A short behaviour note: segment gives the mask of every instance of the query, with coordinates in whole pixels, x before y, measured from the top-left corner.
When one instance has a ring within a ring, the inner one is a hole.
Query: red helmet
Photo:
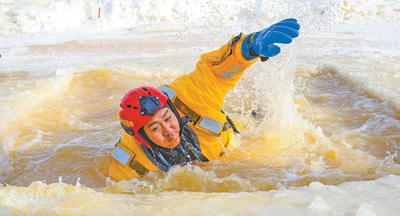
[[[156,89],[152,87],[143,86],[132,90],[127,93],[123,98],[120,105],[119,112],[120,121],[122,126],[127,133],[133,136],[137,140],[141,143],[151,149],[150,141],[149,139],[140,135],[139,130],[162,108],[167,103],[169,99],[167,95]]]

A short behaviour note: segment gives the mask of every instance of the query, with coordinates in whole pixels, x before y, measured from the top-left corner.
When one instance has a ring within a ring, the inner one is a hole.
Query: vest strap
[[[134,160],[132,160],[129,166],[133,171],[137,173],[141,176],[145,175],[145,174],[150,171],[140,163],[138,161]]]

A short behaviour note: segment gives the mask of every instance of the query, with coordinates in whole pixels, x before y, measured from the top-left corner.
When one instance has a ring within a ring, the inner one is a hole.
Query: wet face
[[[180,141],[179,130],[179,123],[177,118],[174,114],[170,109],[165,107],[160,110],[156,115],[154,115],[152,119],[144,125],[144,130],[147,135],[150,139],[152,141],[156,144],[162,147],[170,149],[174,148],[178,145]]]

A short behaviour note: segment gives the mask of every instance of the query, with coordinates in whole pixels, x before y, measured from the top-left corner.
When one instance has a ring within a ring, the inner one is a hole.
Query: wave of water
[[[131,213],[167,214],[216,212],[214,214],[239,213],[259,214],[264,213],[294,215],[397,215],[399,162],[399,145],[400,117],[396,108],[400,97],[397,92],[399,63],[397,39],[398,27],[394,25],[382,30],[383,22],[398,22],[399,1],[307,1],[303,0],[283,1],[156,1],[129,1],[125,0],[83,1],[14,1],[0,0],[0,44],[3,50],[0,60],[0,157],[1,163],[0,214],[110,214]],[[289,46],[282,46],[283,53],[265,63],[259,62],[251,67],[236,88],[227,95],[224,109],[247,129],[234,139],[226,161],[214,161],[194,167],[174,167],[169,173],[153,172],[140,179],[112,183],[101,172],[107,163],[107,158],[121,131],[116,112],[120,98],[130,88],[141,85],[157,86],[193,69],[198,57],[203,53],[216,48],[230,39],[231,34],[254,31],[288,16],[297,17],[303,26],[301,36]],[[251,111],[258,111],[263,118],[255,120],[250,117]],[[336,28],[336,24],[344,24],[345,28]]]

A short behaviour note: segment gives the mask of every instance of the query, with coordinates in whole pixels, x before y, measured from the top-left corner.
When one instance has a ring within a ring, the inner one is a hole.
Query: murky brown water
[[[141,46],[130,40],[100,42],[96,41],[62,44],[46,47],[30,47],[31,51],[44,56],[56,55],[65,51],[85,56],[90,54],[88,50],[111,53],[103,62],[107,67],[87,70],[80,68],[60,68],[58,75],[37,77],[23,71],[6,73],[1,76],[3,93],[2,105],[7,111],[1,113],[2,124],[7,125],[1,132],[5,162],[1,183],[8,186],[1,188],[0,192],[12,202],[19,199],[18,210],[28,214],[37,196],[48,197],[40,200],[32,214],[76,214],[72,212],[115,214],[145,209],[150,214],[169,214],[156,205],[171,199],[202,209],[206,203],[234,202],[236,195],[247,204],[260,202],[260,192],[275,190],[290,193],[290,188],[306,186],[313,182],[320,182],[327,185],[338,185],[345,182],[372,180],[389,175],[400,175],[399,157],[400,125],[400,116],[393,104],[368,92],[357,83],[343,75],[342,65],[333,63],[325,66],[309,62],[311,56],[284,54],[263,64],[255,64],[235,89],[226,96],[225,110],[242,126],[242,134],[235,136],[226,161],[214,161],[193,166],[173,168],[169,173],[156,172],[150,173],[143,178],[115,183],[106,179],[102,173],[107,161],[108,156],[121,132],[117,114],[117,106],[121,98],[129,89],[142,85],[156,86],[169,81],[193,68],[201,49],[215,48],[213,43],[208,43],[191,50],[182,49],[183,45],[166,43],[165,40],[174,40],[174,35],[158,43],[155,49],[146,42],[160,39],[149,36]],[[111,204],[120,211],[114,212],[105,208],[89,209],[93,203],[98,206]],[[154,62],[160,56],[155,52],[158,48],[167,53],[162,56],[163,62]],[[256,120],[250,117],[251,110],[256,110],[263,116]],[[178,212],[185,212],[185,208],[166,204],[165,209],[173,208]],[[352,56],[335,57],[338,62],[345,61]],[[144,207],[128,204],[131,202],[143,203]],[[233,207],[233,212],[241,212],[241,206]],[[140,52],[150,58],[139,58]],[[199,199],[208,202],[196,205]],[[110,59],[113,54],[121,57]],[[303,38],[301,45],[308,44]],[[52,208],[59,205],[59,210]]]

